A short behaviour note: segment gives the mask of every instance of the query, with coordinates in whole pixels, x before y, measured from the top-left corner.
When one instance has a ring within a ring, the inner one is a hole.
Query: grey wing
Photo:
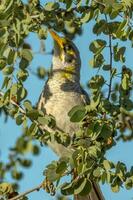
[[[51,95],[52,97],[52,95],[49,88],[48,81],[47,79],[47,82],[46,82],[42,92],[40,96],[37,104],[37,108],[40,110],[43,110],[44,108],[44,106],[49,99]]]
[[[63,153],[63,155],[70,153],[71,156],[71,152],[72,153],[70,149],[68,149],[64,146],[60,144],[59,144],[55,141],[54,137],[51,137],[51,141],[48,141],[47,143],[50,148],[59,156],[61,157]],[[37,105],[38,110],[40,110],[46,112],[45,109],[45,105],[47,101],[50,97],[52,95],[49,91],[48,81],[47,81],[39,98]],[[49,130],[49,129],[46,125],[45,129],[51,132],[51,130]],[[43,130],[43,127],[42,128]]]

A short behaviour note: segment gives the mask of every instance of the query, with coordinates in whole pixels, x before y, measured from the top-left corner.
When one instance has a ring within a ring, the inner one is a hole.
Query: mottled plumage
[[[75,45],[70,41],[64,38],[59,37],[58,35],[53,32],[51,32],[53,38],[55,42],[54,51],[52,71],[50,75],[39,100],[38,107],[40,109],[45,108],[47,113],[53,115],[56,120],[56,124],[59,129],[71,135],[79,128],[78,124],[70,122],[68,115],[68,113],[74,106],[79,105],[85,105],[89,100],[88,96],[82,88],[80,84],[80,68],[81,64],[79,52]],[[103,200],[103,198],[98,185],[94,184],[95,186],[92,191],[88,196],[84,197],[77,196],[75,199],[80,200]],[[49,146],[60,156],[64,155],[66,151],[70,151],[72,149],[68,149],[54,141],[49,142]]]

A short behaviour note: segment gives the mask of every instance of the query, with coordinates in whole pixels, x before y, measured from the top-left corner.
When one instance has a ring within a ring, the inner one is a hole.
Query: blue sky
[[[33,157],[33,164],[31,168],[24,170],[25,174],[24,178],[21,182],[20,193],[31,188],[38,185],[43,179],[42,173],[46,165],[56,158],[55,154],[49,149],[41,146],[41,153],[38,157]],[[92,56],[92,55],[89,51],[89,43],[97,37],[91,33],[92,27],[92,23],[84,26],[84,31],[81,37],[77,36],[74,41],[78,48],[80,52],[82,64],[81,75],[81,82],[84,86],[87,81],[95,72],[90,68],[88,63]],[[15,122],[11,119],[6,123],[4,123],[4,117],[0,115],[0,153],[1,159],[5,161],[7,160],[8,152],[9,148],[15,144],[16,139],[21,133],[21,127],[16,126]],[[117,146],[113,147],[112,149],[107,152],[107,158],[115,162],[120,161],[125,162],[129,169],[133,164],[133,160],[131,157],[131,152],[133,151],[133,147],[132,142],[128,142],[124,143],[120,141]],[[44,85],[44,81],[40,80],[33,75],[32,74],[26,82],[25,86],[29,92],[28,98],[34,103],[36,103],[40,93]],[[133,190],[128,191],[122,188],[119,193],[113,193],[108,185],[101,186],[104,195],[106,200],[133,200]],[[34,72],[37,66],[43,66],[47,67],[47,68],[51,66],[51,61],[52,57],[49,55],[41,55],[35,54],[34,59],[30,67]],[[38,199],[39,200],[45,199],[46,200],[51,200],[56,198],[50,196],[43,191],[38,191],[40,192],[35,192],[29,195],[29,199],[34,200]],[[32,46],[34,52],[38,51],[40,43],[36,35],[32,33],[27,40]],[[132,55],[132,50],[128,44],[127,49],[127,66],[132,66],[132,59],[130,59]],[[49,35],[45,43],[46,45],[46,52],[49,52],[53,46],[53,41]],[[0,87],[2,80],[2,76],[0,73]],[[4,180],[9,182],[10,179]],[[106,76],[108,74],[103,74]],[[105,58],[108,59],[108,57]]]

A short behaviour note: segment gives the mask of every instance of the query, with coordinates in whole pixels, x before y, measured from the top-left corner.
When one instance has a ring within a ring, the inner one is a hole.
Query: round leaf
[[[84,106],[76,106],[74,107],[69,111],[68,116],[70,117],[70,121],[73,122],[79,122],[85,117],[86,111]]]

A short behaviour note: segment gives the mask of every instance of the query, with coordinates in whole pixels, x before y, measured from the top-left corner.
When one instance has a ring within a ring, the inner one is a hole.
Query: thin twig
[[[112,71],[113,57],[112,44],[112,36],[108,27],[109,35],[109,46],[110,60],[109,62],[110,66],[110,75],[109,88],[108,95],[107,99],[109,100],[112,90],[112,80],[113,76]],[[108,22],[106,14],[105,16],[106,22]]]
[[[22,197],[26,196],[26,195],[35,191],[39,191],[42,187],[43,184],[41,183],[40,185],[32,189],[28,190],[27,191],[20,194],[14,197],[9,199],[10,200],[17,200],[21,198]]]
[[[44,131],[51,133],[49,134],[54,134],[56,132],[61,132],[61,131],[58,127],[54,127],[54,129],[51,128],[46,125],[45,124],[45,128],[44,126],[40,126],[40,125],[36,120],[32,120],[38,125],[38,127],[40,130],[46,132]],[[11,104],[17,107],[22,114],[26,116],[26,111],[18,104],[13,100],[11,98],[10,102]],[[3,98],[4,94],[1,90],[0,92],[0,96],[2,96]]]
[[[25,114],[25,112],[23,108],[13,100],[11,98],[10,103],[20,109],[18,110],[23,114]],[[4,94],[4,93],[0,91],[0,96],[2,96],[3,98]]]
[[[110,56],[110,76],[109,89],[108,95],[107,99],[109,100],[111,94],[112,86],[112,77],[113,79],[112,70],[112,66],[113,58],[112,45],[112,36],[113,35],[109,34],[109,42]]]
[[[98,1],[96,0],[94,0],[94,2],[100,5],[105,7],[106,9],[106,4]],[[133,22],[130,18],[130,20],[128,20],[128,25],[129,27],[133,27]],[[123,20],[127,19],[119,13],[118,12],[118,16],[122,18]]]

